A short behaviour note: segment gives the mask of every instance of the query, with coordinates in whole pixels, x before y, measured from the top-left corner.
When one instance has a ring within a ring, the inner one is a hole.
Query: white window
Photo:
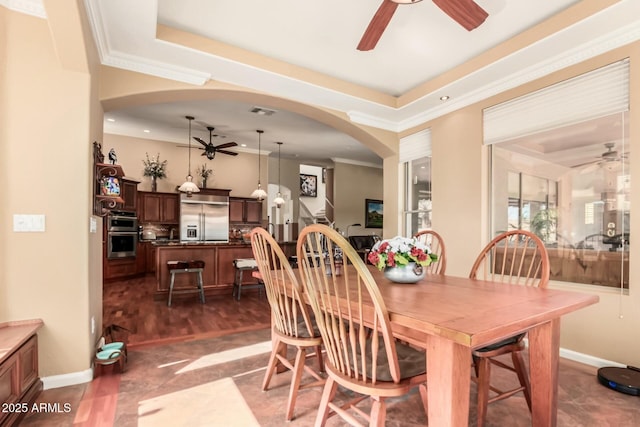
[[[410,236],[422,230],[431,228],[432,199],[431,194],[431,139],[429,130],[425,130],[404,138],[400,142],[400,169],[403,174],[404,192],[404,207],[403,212],[404,234]]]
[[[485,143],[491,145],[492,177],[491,189],[492,205],[492,231],[496,233],[515,228],[530,230],[544,241],[549,252],[552,280],[611,287],[628,288],[630,238],[629,234],[630,200],[630,183],[628,123],[628,61],[624,60],[488,109],[484,111]]]

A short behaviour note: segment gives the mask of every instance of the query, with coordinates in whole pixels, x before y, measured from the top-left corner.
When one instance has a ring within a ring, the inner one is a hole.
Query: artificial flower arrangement
[[[432,253],[429,246],[419,241],[415,238],[409,238],[397,236],[392,239],[382,240],[375,244],[368,255],[368,259],[370,263],[376,266],[379,270],[383,270],[387,267],[392,267],[408,265],[410,262],[414,262],[418,265],[424,267],[428,266],[438,259],[437,255]]]
[[[208,165],[204,164],[197,170],[198,175],[203,179],[206,180],[212,173],[213,172],[212,169],[207,168],[207,166]]]
[[[148,153],[146,153],[146,160],[143,160],[144,168],[143,175],[158,178],[166,178],[166,173],[165,171],[167,163],[167,160],[161,161],[160,160],[159,152],[157,157],[149,157]]]

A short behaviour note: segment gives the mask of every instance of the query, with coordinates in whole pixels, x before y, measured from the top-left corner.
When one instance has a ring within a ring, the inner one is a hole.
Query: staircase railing
[[[300,205],[299,214],[299,223],[304,227],[311,224],[320,223],[326,224],[333,228],[335,224],[334,222],[329,220],[325,214],[323,210],[315,214],[311,212],[304,202],[299,201],[299,207]]]

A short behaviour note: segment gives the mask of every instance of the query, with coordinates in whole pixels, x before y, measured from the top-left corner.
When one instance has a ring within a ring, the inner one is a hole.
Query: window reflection
[[[519,228],[532,231],[545,242],[550,256],[552,280],[580,283],[602,286],[628,288],[628,254],[630,247],[630,171],[628,159],[630,150],[627,137],[627,112],[521,137],[492,146],[492,225],[494,233]]]

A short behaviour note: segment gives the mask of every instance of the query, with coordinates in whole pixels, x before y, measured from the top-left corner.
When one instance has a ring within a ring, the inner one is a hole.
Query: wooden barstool
[[[259,288],[260,294],[264,289],[264,283],[259,278],[257,283],[253,284],[243,284],[243,275],[244,271],[255,271],[258,269],[256,260],[252,258],[248,258],[244,259],[235,259],[233,262],[235,270],[235,275],[232,293],[232,297],[235,297],[239,301],[241,297],[241,290],[249,288]]]
[[[201,303],[205,304],[205,300],[202,275],[205,264],[202,260],[174,260],[166,262],[171,276],[168,301],[168,306],[171,306],[172,296],[174,289],[175,275],[179,273],[197,273],[197,286],[200,296]],[[176,293],[183,293],[192,292],[192,289],[176,291]]]

